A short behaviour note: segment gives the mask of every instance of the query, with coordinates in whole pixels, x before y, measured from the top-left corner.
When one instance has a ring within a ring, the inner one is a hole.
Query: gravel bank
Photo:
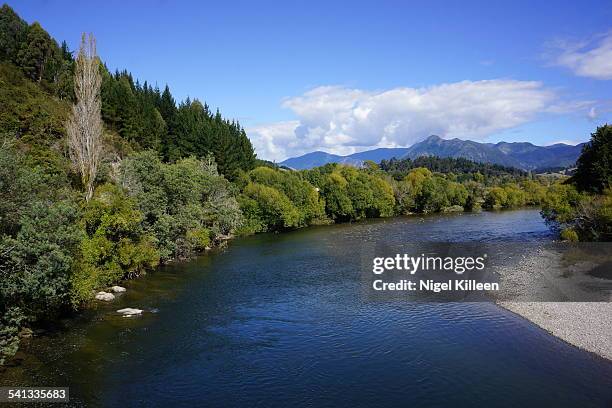
[[[608,359],[612,360],[612,313],[611,280],[595,277],[588,273],[593,267],[593,257],[569,262],[558,253],[547,248],[525,248],[525,253],[508,268],[502,268],[499,272],[500,283],[505,290],[497,300],[497,304],[523,317],[570,344]]]
[[[499,305],[523,317],[546,330],[553,335],[575,346],[603,357],[612,360],[612,303],[606,302],[498,302]]]

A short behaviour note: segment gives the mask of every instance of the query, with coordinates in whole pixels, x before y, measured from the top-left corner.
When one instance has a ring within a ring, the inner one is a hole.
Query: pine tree
[[[596,128],[598,129],[591,136],[590,142],[585,145],[580,156],[577,161],[577,168],[575,173],[571,180],[577,186],[579,190],[600,193],[607,188],[612,187],[612,125],[606,125]]]
[[[22,44],[17,57],[18,64],[27,76],[36,81],[41,82],[44,76],[52,73],[45,72],[45,69],[52,60],[58,58],[57,52],[58,48],[54,41],[50,37],[48,33],[41,27],[39,23],[35,22],[29,27],[26,39]]]
[[[0,9],[0,60],[4,61],[13,62],[17,61],[17,55],[22,44],[26,39],[28,27],[27,23],[23,20],[5,3]]]

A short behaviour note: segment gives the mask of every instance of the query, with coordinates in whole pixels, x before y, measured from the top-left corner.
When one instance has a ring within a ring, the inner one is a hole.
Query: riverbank
[[[555,336],[576,347],[596,354],[612,361],[612,303],[606,302],[498,302],[498,305],[530,321]]]
[[[610,287],[609,280],[597,278],[588,273],[594,264],[589,262],[580,262],[570,265],[563,265],[560,253],[545,247],[540,247],[521,259],[516,266],[500,270],[500,281],[507,290],[503,298],[495,302],[500,306],[524,318],[564,341],[580,349],[590,352],[612,361],[612,304],[601,291],[590,291],[586,288]],[[550,300],[568,299],[564,302]]]

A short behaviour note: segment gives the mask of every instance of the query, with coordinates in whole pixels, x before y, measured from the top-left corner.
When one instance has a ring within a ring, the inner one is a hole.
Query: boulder
[[[112,292],[117,293],[121,293],[126,291],[126,288],[119,286],[112,286],[111,289]]]
[[[103,292],[99,292],[95,295],[95,299],[102,301],[111,301],[115,299],[115,296],[111,293],[101,291]]]
[[[142,314],[143,310],[134,308],[125,308],[123,309],[116,310],[118,311],[116,312],[123,315],[123,317],[129,317],[138,315]]]

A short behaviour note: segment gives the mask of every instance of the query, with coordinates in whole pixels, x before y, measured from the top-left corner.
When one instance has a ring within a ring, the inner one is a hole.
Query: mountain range
[[[545,146],[538,146],[528,142],[517,142],[481,143],[469,140],[451,139],[444,139],[432,134],[426,139],[407,148],[380,148],[344,156],[336,155],[320,151],[309,153],[298,157],[290,158],[280,163],[284,166],[296,169],[306,169],[324,165],[328,163],[338,163],[359,166],[367,159],[376,162],[393,158],[402,159],[407,158],[414,159],[421,156],[430,156],[464,158],[478,162],[499,164],[526,170],[532,170],[557,167],[568,167],[573,165],[580,154],[584,143],[574,146],[561,143]]]

